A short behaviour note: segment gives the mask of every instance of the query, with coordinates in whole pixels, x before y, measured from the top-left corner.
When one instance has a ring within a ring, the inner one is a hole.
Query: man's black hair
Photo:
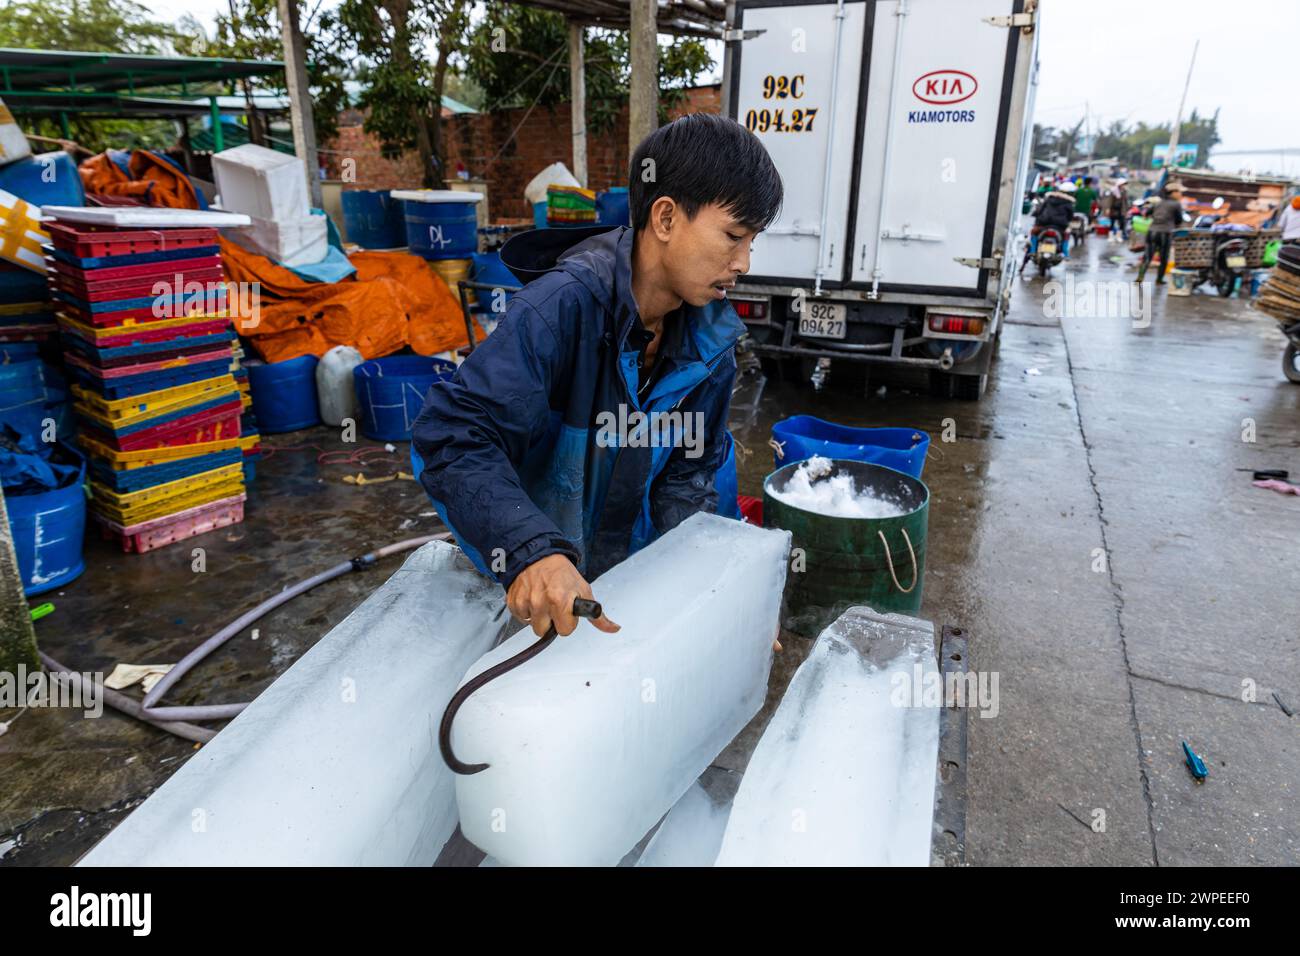
[[[748,228],[758,231],[767,227],[778,215],[784,194],[781,179],[768,153],[756,136],[735,121],[712,113],[692,113],[657,129],[643,140],[632,157],[629,178],[629,203],[632,229],[639,231],[648,224],[652,203],[666,195],[681,205],[689,218],[693,218],[702,206],[718,203]]]

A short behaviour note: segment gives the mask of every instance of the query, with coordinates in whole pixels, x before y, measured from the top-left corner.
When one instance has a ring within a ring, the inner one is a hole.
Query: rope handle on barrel
[[[907,545],[913,568],[913,581],[907,588],[903,588],[896,575],[889,546],[883,531],[878,530],[878,535],[882,541],[889,570],[895,586],[902,594],[909,594],[915,587],[919,578],[916,558],[910,538],[905,528],[899,528]]]
[[[786,442],[781,442],[769,437],[768,443],[771,448],[773,448],[779,460],[785,458],[783,447]]]

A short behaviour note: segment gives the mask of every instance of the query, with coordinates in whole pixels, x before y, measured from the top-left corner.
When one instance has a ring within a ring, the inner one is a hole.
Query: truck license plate
[[[1245,268],[1246,264],[1246,257],[1242,255],[1230,255],[1225,258],[1226,264],[1228,268],[1237,269]]]
[[[805,313],[799,318],[799,335],[806,337],[837,339],[846,339],[846,309],[844,305],[825,303],[805,303]]]

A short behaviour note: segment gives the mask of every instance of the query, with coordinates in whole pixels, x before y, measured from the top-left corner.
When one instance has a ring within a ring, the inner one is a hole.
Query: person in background
[[[1026,245],[1025,254],[1020,267],[1019,274],[1023,274],[1025,267],[1037,248],[1038,235],[1043,230],[1049,228],[1054,229],[1061,235],[1061,253],[1068,255],[1069,245],[1068,228],[1074,213],[1074,199],[1075,185],[1067,180],[1061,183],[1044,197],[1035,217],[1035,222],[1030,231],[1030,241]]]
[[[1184,215],[1182,204],[1182,184],[1177,182],[1168,182],[1164,188],[1164,196],[1157,202],[1151,215],[1151,222],[1146,238],[1146,244],[1137,279],[1139,285],[1143,280],[1148,266],[1158,251],[1160,258],[1160,265],[1155,284],[1163,284],[1170,257],[1173,232],[1182,226]]]
[[[1085,177],[1075,192],[1075,211],[1084,215],[1091,225],[1093,218],[1093,205],[1098,198],[1098,194],[1093,185],[1094,181],[1093,177]]]
[[[1118,179],[1103,197],[1101,204],[1102,215],[1109,217],[1111,221],[1110,241],[1127,241],[1127,214],[1129,203],[1125,179]]]
[[[1288,204],[1283,207],[1275,225],[1281,230],[1281,239],[1284,244],[1300,243],[1300,194],[1291,198]]]

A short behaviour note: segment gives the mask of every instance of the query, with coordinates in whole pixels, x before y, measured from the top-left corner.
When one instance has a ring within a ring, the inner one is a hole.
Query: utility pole
[[[305,163],[310,201],[315,208],[323,208],[322,190],[319,173],[319,162],[310,94],[299,22],[297,0],[278,0],[278,4],[285,68],[295,152]]]
[[[658,77],[657,0],[631,0],[629,38],[630,58],[629,121],[629,158],[644,138],[658,127]],[[640,171],[632,171],[636,176]]]
[[[1172,131],[1165,164],[1166,168],[1174,167],[1175,162],[1175,155],[1179,140],[1182,119],[1189,86],[1199,45],[1199,37],[1195,43],[1194,48],[1188,70],[1175,124]]]

